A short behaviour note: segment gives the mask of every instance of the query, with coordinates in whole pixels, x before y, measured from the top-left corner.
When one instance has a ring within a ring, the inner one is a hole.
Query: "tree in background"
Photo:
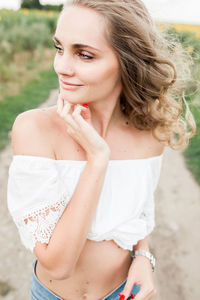
[[[21,7],[22,8],[34,9],[47,10],[61,11],[62,7],[62,3],[61,5],[41,5],[39,0],[22,0]]]
[[[40,9],[45,10],[50,10],[57,11],[61,11],[63,7],[62,3],[61,5],[42,5],[42,8]]]
[[[21,7],[22,8],[26,8],[30,9],[33,8],[38,9],[42,9],[42,5],[41,5],[39,0],[22,0]]]

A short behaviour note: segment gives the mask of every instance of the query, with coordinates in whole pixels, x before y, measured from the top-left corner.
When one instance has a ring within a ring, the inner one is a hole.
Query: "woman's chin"
[[[87,103],[88,99],[88,97],[71,97],[73,96],[69,94],[71,93],[67,93],[69,92],[61,89],[61,95],[63,98],[65,100],[71,104],[74,105],[79,104],[83,103],[81,104]]]
[[[64,97],[64,94],[63,96],[64,100],[65,100],[71,104],[72,105],[82,104],[86,102],[83,102],[83,99],[79,99],[73,100],[68,97]]]

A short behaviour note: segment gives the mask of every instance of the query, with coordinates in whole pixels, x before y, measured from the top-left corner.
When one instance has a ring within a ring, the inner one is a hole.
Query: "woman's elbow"
[[[54,280],[65,280],[70,278],[72,273],[72,272],[67,271],[62,269],[58,269],[54,268],[56,269],[47,270],[48,273],[50,277]]]
[[[64,268],[64,265],[60,266],[56,263],[51,261],[48,263],[48,261],[40,261],[38,257],[38,261],[39,261],[41,265],[44,269],[48,276],[53,280],[65,280],[71,277],[72,273],[68,267],[66,265]]]
[[[57,258],[54,254],[54,257],[50,256],[50,254],[48,251],[48,245],[39,243],[36,243],[36,247],[34,249],[34,253],[40,263],[45,270],[48,275],[54,280],[64,280],[69,278],[70,276],[71,278],[72,271],[69,265],[59,262],[58,257]]]

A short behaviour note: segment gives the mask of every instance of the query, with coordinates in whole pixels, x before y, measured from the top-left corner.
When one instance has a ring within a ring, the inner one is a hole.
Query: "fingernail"
[[[81,105],[87,108],[88,108],[88,105],[85,103],[86,104],[83,104]]]
[[[135,295],[133,294],[131,294],[131,298],[134,299],[135,297]]]
[[[86,115],[84,115],[83,117],[84,119],[88,119],[90,118]]]
[[[118,300],[124,300],[125,299],[125,295],[120,294],[120,299]]]

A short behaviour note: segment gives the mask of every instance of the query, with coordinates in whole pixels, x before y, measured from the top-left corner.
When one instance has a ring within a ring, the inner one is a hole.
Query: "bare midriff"
[[[52,279],[43,267],[38,260],[36,267],[36,275],[39,281],[51,291],[59,297],[65,300],[101,300],[109,294],[127,278],[128,273],[131,263],[131,258],[130,251],[120,248],[113,240],[97,242],[87,239],[85,245],[77,263],[74,271],[69,278],[62,280],[56,280]]]

